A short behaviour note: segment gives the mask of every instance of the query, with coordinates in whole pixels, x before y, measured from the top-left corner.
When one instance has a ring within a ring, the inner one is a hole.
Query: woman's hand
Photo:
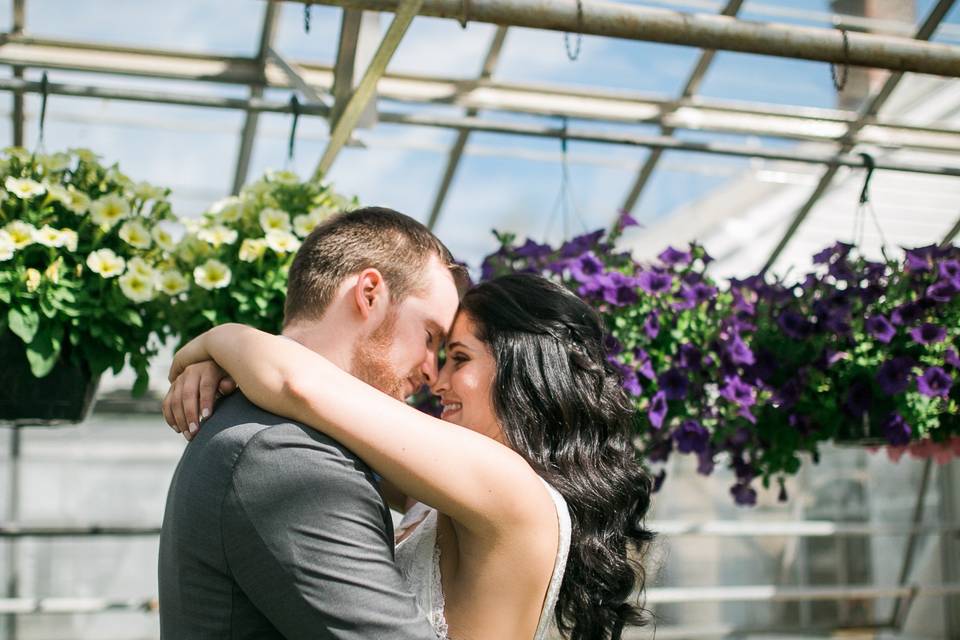
[[[212,360],[206,360],[183,365],[185,358],[178,364],[176,357],[170,374],[179,366],[180,373],[176,376],[163,402],[163,412],[165,420],[176,431],[183,434],[188,441],[195,436],[202,421],[210,416],[213,410],[214,403],[218,395],[227,395],[236,390],[236,383],[227,373]],[[186,347],[177,353],[178,359]]]

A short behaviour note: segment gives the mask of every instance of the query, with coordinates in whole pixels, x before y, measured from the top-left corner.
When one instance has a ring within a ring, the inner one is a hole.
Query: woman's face
[[[504,443],[503,434],[493,408],[491,389],[495,373],[494,358],[487,345],[478,339],[474,332],[474,323],[467,313],[462,312],[456,317],[446,345],[446,361],[432,390],[440,399],[443,406],[442,419],[470,429]]]

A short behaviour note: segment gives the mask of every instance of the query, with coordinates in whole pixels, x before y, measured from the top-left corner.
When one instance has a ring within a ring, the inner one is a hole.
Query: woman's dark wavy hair
[[[572,519],[572,539],[569,557],[555,613],[558,629],[572,640],[617,640],[624,626],[647,624],[646,609],[630,600],[643,592],[645,573],[641,561],[654,535],[644,525],[652,488],[651,476],[638,460],[631,439],[634,410],[623,389],[620,376],[606,360],[602,320],[586,303],[564,288],[536,275],[518,274],[496,278],[471,288],[464,296],[461,307],[475,324],[477,337],[489,346],[497,367],[492,389],[493,405],[508,444],[566,499]]]

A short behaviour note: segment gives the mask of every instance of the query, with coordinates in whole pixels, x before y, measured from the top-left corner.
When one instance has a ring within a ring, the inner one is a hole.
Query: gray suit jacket
[[[161,635],[164,640],[311,639],[362,639],[435,640],[435,634],[417,608],[393,561],[393,523],[368,467],[346,448],[311,428],[263,411],[238,392],[223,400],[185,450],[170,486],[160,538],[159,581]]]

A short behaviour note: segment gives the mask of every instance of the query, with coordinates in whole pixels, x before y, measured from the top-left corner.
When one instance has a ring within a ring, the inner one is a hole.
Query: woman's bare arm
[[[355,452],[402,493],[440,510],[476,534],[497,534],[553,512],[551,499],[526,461],[508,447],[468,429],[447,423],[422,413],[364,383],[301,344],[242,325],[230,324],[218,326],[187,344],[177,353],[170,372],[172,381],[191,363],[212,359],[228,373],[251,401],[275,414],[287,416],[326,433]]]

